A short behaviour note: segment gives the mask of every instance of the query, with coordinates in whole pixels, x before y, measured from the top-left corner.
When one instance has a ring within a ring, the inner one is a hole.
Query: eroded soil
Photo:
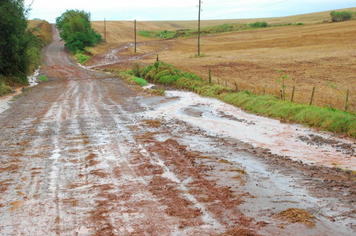
[[[278,124],[241,113],[231,107],[213,107],[216,101],[202,100],[190,94],[168,93],[166,97],[155,97],[147,94],[139,88],[127,85],[121,80],[105,74],[83,69],[71,62],[55,30],[54,42],[46,49],[45,60],[47,66],[42,71],[50,78],[50,82],[41,84],[27,91],[13,103],[12,107],[0,114],[0,235],[351,235],[356,233],[355,206],[356,185],[354,172],[354,142],[307,131],[298,126],[280,126],[287,131],[280,133]],[[297,208],[308,211],[316,217],[315,227],[281,220],[275,215],[289,208]],[[349,171],[318,161],[311,162],[296,155],[298,147],[305,147],[305,152],[319,157],[339,155],[340,165],[352,165]],[[286,144],[272,137],[280,135],[290,136],[287,142],[293,142],[290,151],[278,146]],[[273,134],[267,128],[258,134],[259,125],[272,124]],[[189,100],[197,103],[183,105]],[[324,149],[320,143],[324,143],[329,149]],[[243,135],[232,135],[229,131]],[[252,126],[255,131],[247,129]]]

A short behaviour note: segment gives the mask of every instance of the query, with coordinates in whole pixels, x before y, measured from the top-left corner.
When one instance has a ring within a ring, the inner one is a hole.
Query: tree
[[[15,76],[21,78],[21,82],[27,82],[26,74],[29,72],[29,65],[30,61],[28,51],[33,39],[33,35],[29,32],[27,32],[27,22],[26,17],[27,11],[24,6],[24,0],[0,0],[0,5],[0,74],[7,76]]]
[[[338,22],[350,20],[354,17],[353,16],[352,12],[348,11],[344,11],[340,12],[332,11],[330,14],[333,22]]]
[[[83,51],[85,47],[89,46],[93,46],[97,43],[101,42],[102,38],[100,34],[95,33],[91,27],[90,18],[90,14],[84,11],[74,10],[67,10],[67,11],[60,16],[61,17],[56,18],[56,26],[60,33],[60,37],[66,42],[65,46],[69,49],[71,53],[75,53],[78,51]]]

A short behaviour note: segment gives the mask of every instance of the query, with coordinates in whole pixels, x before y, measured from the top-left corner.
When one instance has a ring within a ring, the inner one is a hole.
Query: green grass
[[[140,78],[134,75],[134,72],[131,70],[127,72],[123,71],[119,72],[119,76],[127,81],[132,84],[136,84],[140,86],[144,86],[148,84],[146,80],[142,78]]]
[[[11,94],[13,92],[12,88],[7,85],[4,83],[0,81],[0,96],[5,96],[3,95]]]
[[[261,22],[257,21],[257,22],[249,24],[233,23],[226,23],[221,25],[202,28],[201,31],[201,35],[208,35],[224,33],[229,32],[243,31],[269,27],[286,26],[294,25],[292,23],[280,25],[270,25],[266,22]],[[193,37],[198,35],[198,29],[182,29],[184,30],[171,31],[167,30],[161,31],[138,31],[139,35],[144,37],[151,38],[160,38],[167,39],[187,37]],[[299,23],[295,25],[301,24],[303,23]]]
[[[77,53],[75,55],[79,63],[81,64],[86,61],[90,59],[90,56],[86,55],[81,52]]]
[[[38,76],[37,79],[38,81],[42,82],[46,82],[49,80],[45,77],[47,76],[42,75],[40,76]]]
[[[166,30],[162,31],[139,31],[139,35],[144,36],[142,37],[153,38],[158,38],[169,39],[174,38],[177,33],[176,31],[171,31]]]
[[[204,96],[216,98],[235,106],[240,107],[247,111],[258,114],[278,119],[291,123],[297,123],[340,134],[344,134],[356,138],[356,115],[351,113],[325,107],[312,106],[284,101],[270,95],[262,96],[253,94],[248,91],[236,92],[231,88],[216,84],[210,84],[196,75],[179,70],[168,64],[161,62],[157,62],[153,65],[150,65],[141,70],[141,74],[144,79],[151,82],[188,90],[192,91]]]
[[[204,54],[197,55],[199,54],[191,55],[190,58],[202,58],[207,56],[203,53]]]
[[[142,79],[143,78],[134,77],[132,80],[137,84],[141,86],[146,86],[148,84],[146,80]]]

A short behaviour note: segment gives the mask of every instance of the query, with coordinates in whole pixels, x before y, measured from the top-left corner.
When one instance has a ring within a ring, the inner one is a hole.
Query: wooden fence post
[[[311,98],[309,106],[310,105],[311,106],[312,105],[315,92],[315,89],[317,88],[313,87],[312,95]]]
[[[294,85],[293,88],[291,101],[292,103],[294,99],[295,87]]]
[[[263,95],[267,94],[266,93],[267,85],[265,85],[264,88]]]
[[[349,99],[349,90],[347,90],[346,100],[345,111],[349,110],[348,109]]]
[[[159,55],[157,53],[156,61],[159,62]]]
[[[209,84],[213,83],[212,82],[212,80],[211,69],[209,69]]]
[[[237,82],[235,82],[236,93],[237,92],[239,91],[238,88]]]

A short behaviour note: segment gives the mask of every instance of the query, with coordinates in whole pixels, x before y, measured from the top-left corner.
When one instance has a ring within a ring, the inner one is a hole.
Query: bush
[[[69,51],[73,54],[83,51],[85,47],[89,47],[93,46],[97,43],[102,42],[102,38],[100,34],[94,32],[94,31],[91,27],[90,18],[90,14],[83,11],[73,10],[68,10],[56,19],[56,26],[60,33],[60,37],[66,42],[65,46],[69,49]]]
[[[0,65],[0,73],[6,76],[6,78],[13,77],[18,77],[17,82],[27,84],[27,79],[26,75],[30,73],[30,67],[32,59],[32,55],[37,54],[32,50],[32,46],[37,43],[36,38],[32,33],[27,30],[28,24],[26,17],[28,10],[25,9],[24,2],[23,0],[1,0],[0,3]]]
[[[250,23],[250,27],[253,28],[263,28],[268,27],[268,23],[264,21],[262,22],[258,21],[254,23]]]
[[[338,22],[350,20],[353,18],[353,13],[349,11],[345,11],[341,12],[332,11],[330,14],[332,19],[332,22]]]

